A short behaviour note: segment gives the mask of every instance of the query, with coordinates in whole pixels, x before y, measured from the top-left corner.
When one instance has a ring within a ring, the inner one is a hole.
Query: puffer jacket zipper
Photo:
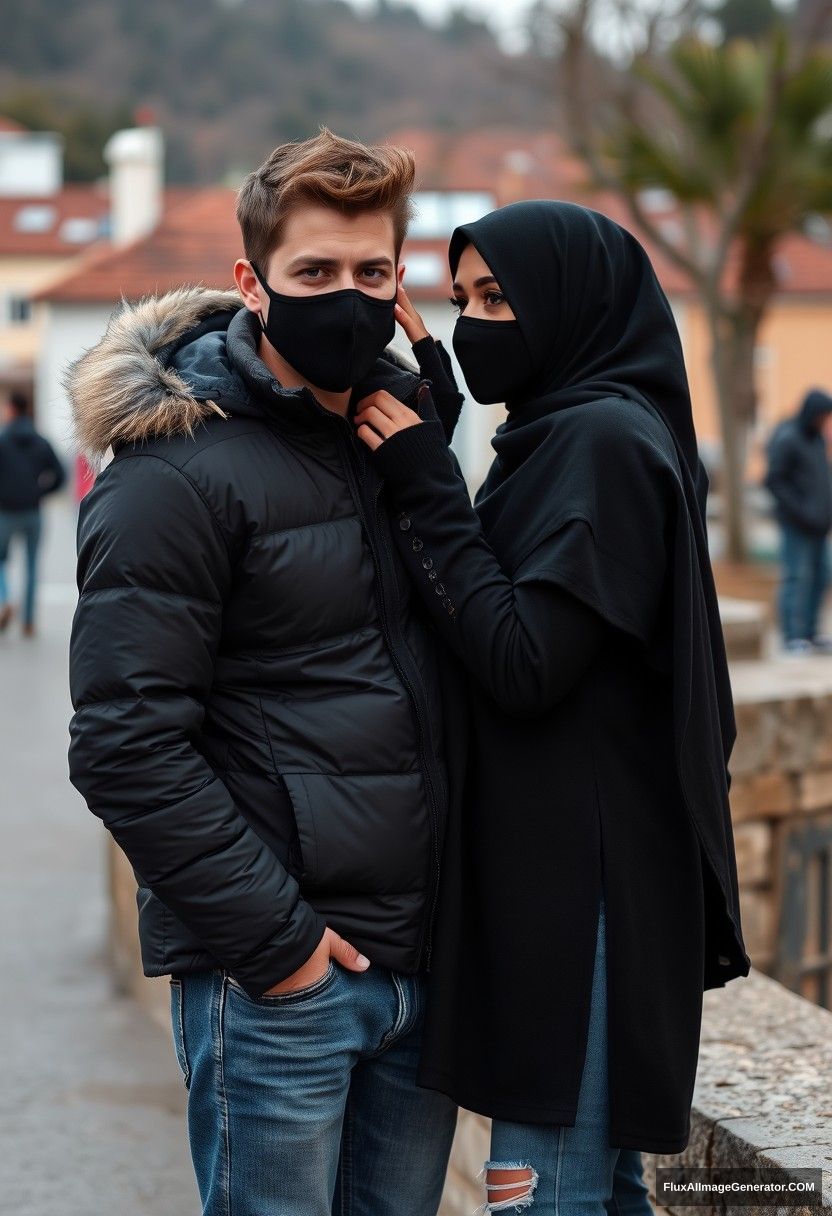
[[[416,721],[420,764],[425,782],[430,822],[432,872],[418,946],[419,957],[429,970],[432,953],[432,934],[440,876],[441,858],[439,831],[441,812],[439,801],[444,786],[427,725],[427,708],[421,677],[403,638],[399,620],[387,610],[386,580],[391,579],[395,590],[395,574],[393,562],[380,521],[380,502],[381,484],[377,487],[373,503],[372,520],[368,515],[364,499],[366,457],[353,438],[348,420],[334,413],[332,417],[338,428],[339,451],[349,486],[364,527],[377,575],[375,582],[382,632],[395,669],[410,698]],[[356,477],[353,461],[358,456],[360,475]]]

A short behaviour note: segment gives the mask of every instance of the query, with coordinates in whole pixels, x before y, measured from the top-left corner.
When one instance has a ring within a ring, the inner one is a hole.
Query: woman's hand
[[[372,450],[377,449],[385,440],[398,432],[414,425],[421,424],[422,420],[418,414],[400,402],[385,390],[378,390],[360,401],[354,420],[358,435]]]
[[[397,289],[397,301],[394,307],[395,320],[401,325],[411,345],[424,338],[430,336],[421,317],[410,300],[405,289],[400,283]]]

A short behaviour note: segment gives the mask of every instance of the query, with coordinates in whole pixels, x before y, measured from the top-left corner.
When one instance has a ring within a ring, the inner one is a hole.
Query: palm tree
[[[588,41],[587,19],[590,0],[583,0],[578,20],[561,22],[565,36],[561,65],[572,142],[591,168],[596,183],[623,196],[638,227],[691,279],[705,305],[712,343],[712,365],[723,438],[726,547],[729,557],[742,561],[747,551],[743,503],[743,486],[749,430],[755,414],[754,353],[761,324],[777,286],[775,254],[784,235],[802,229],[817,213],[832,212],[832,54],[778,27],[757,41],[738,39],[714,45],[693,34],[683,36],[659,56],[642,50],[626,74],[614,74],[615,108],[587,104],[584,81],[598,81],[597,58]],[[680,213],[679,236],[670,236],[643,207],[643,190],[659,186],[676,197]]]

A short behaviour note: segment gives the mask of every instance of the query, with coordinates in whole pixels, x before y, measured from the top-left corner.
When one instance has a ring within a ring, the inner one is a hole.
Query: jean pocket
[[[327,969],[323,975],[313,982],[298,989],[281,993],[253,997],[226,971],[225,976],[229,989],[246,1001],[259,1006],[280,1006],[297,1005],[308,1001],[320,995],[331,986],[337,975],[337,969],[334,960],[330,959]]]
[[[181,980],[171,977],[169,981],[170,991],[172,1035],[178,1063],[181,1071],[185,1088],[189,1090],[191,1074],[186,1050],[184,1028],[183,989]]]

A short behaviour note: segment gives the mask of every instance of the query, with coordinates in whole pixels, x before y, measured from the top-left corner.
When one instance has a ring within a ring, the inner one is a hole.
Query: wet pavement
[[[200,1208],[187,1145],[185,1093],[169,1037],[129,998],[115,992],[107,958],[107,911],[104,862],[105,830],[68,783],[66,755],[71,708],[67,686],[67,644],[73,606],[74,525],[70,512],[62,503],[48,512],[39,636],[23,641],[15,624],[0,639],[0,902],[2,990],[0,1009],[0,1212],[5,1216],[197,1216]]]

